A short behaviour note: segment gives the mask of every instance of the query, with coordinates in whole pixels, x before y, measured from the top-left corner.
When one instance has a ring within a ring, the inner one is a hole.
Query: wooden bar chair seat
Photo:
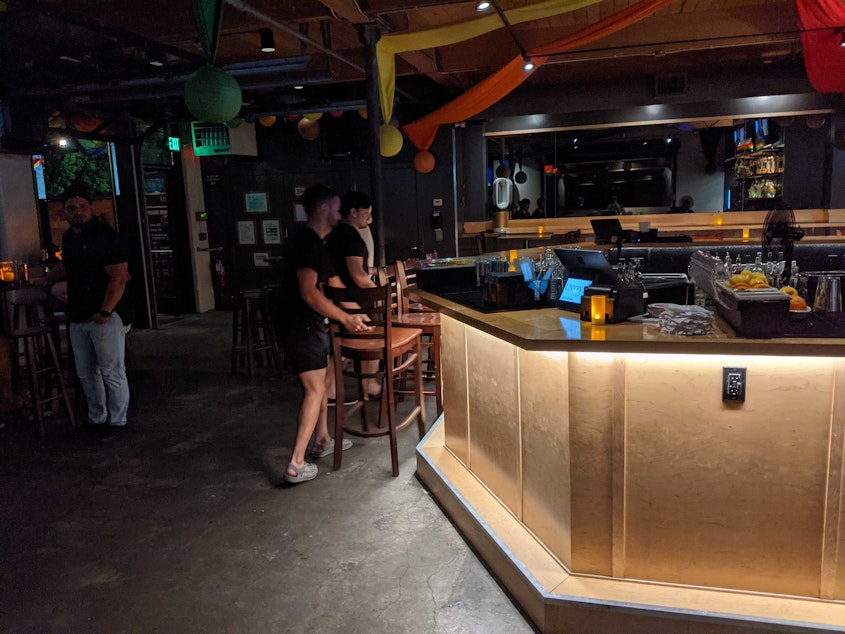
[[[339,469],[342,461],[342,441],[344,433],[361,437],[389,436],[392,471],[393,477],[399,474],[397,431],[409,425],[416,419],[420,440],[425,432],[425,414],[422,377],[421,330],[416,328],[396,328],[390,318],[390,288],[385,286],[373,288],[327,288],[326,292],[331,300],[348,312],[368,314],[372,330],[365,332],[352,332],[345,330],[340,322],[330,321],[330,332],[334,359],[346,358],[352,360],[351,367],[344,367],[344,363],[334,363],[337,403],[344,402],[344,385],[346,377],[357,381],[359,402],[347,409],[339,406],[335,408],[335,448],[333,470]],[[409,371],[415,376],[413,388],[414,404],[402,419],[398,420],[396,389],[397,381]],[[377,424],[373,426],[368,419],[367,405],[369,401],[364,400],[363,379],[376,379],[382,386]],[[352,426],[351,417],[360,412],[360,426]],[[365,365],[365,360],[379,362],[374,370]]]

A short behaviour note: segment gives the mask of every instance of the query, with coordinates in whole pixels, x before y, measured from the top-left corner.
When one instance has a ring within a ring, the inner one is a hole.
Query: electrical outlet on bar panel
[[[744,402],[746,395],[746,368],[732,367],[723,367],[723,381],[722,400],[728,402]]]

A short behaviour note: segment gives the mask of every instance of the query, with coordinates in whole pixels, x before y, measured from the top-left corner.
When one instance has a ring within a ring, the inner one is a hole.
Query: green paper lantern
[[[401,151],[403,144],[403,135],[399,129],[389,124],[383,124],[380,128],[380,152],[383,157],[392,157],[396,155]]]
[[[224,70],[211,66],[199,70],[187,80],[185,87],[185,102],[191,114],[200,121],[212,123],[224,123],[234,119],[240,110],[242,102],[242,92],[236,80]]]

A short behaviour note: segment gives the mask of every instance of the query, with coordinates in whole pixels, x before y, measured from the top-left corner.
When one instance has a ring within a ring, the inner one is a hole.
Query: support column
[[[383,123],[378,90],[378,69],[376,55],[376,44],[380,37],[380,30],[376,24],[363,24],[359,32],[360,41],[364,44],[366,52],[366,97],[368,117],[368,154],[370,174],[370,195],[373,201],[374,213],[374,219],[372,225],[376,250],[375,261],[377,266],[384,267],[385,261],[383,184],[382,171],[382,157],[380,151],[380,127]]]

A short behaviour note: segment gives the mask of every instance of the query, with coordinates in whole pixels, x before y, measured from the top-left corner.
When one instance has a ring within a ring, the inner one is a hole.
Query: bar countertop
[[[750,339],[738,337],[717,313],[715,331],[709,335],[689,336],[664,334],[654,325],[629,322],[596,326],[581,321],[577,313],[552,308],[484,313],[441,296],[414,288],[409,291],[414,300],[526,350],[598,352],[631,352],[673,354],[742,354],[784,356],[809,356],[836,357],[845,356],[845,338],[805,338],[787,337],[768,339]]]

